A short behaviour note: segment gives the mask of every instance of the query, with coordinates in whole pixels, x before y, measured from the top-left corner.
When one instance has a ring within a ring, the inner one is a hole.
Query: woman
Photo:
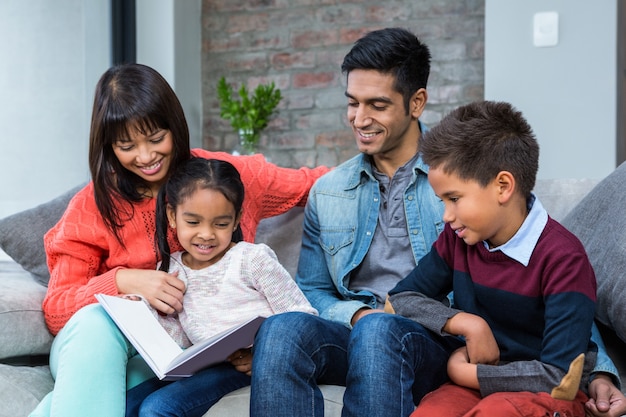
[[[126,64],[113,67],[106,71],[97,84],[91,121],[89,160],[92,181],[73,198],[61,220],[44,237],[51,278],[43,306],[47,326],[56,337],[51,350],[50,366],[56,387],[39,405],[31,416],[124,416],[126,389],[152,376],[146,365],[99,305],[95,304],[94,294],[140,294],[158,311],[168,315],[181,310],[184,285],[178,278],[156,269],[159,258],[154,242],[156,196],[171,172],[192,156],[229,161],[239,172],[247,191],[240,225],[245,241],[253,241],[260,219],[281,214],[296,205],[304,205],[310,187],[317,178],[329,170],[325,167],[292,169],[280,168],[265,161],[262,155],[240,156],[189,148],[189,133],[182,108],[174,92],[163,77],[152,68],[138,64]],[[173,251],[183,250],[171,231],[168,240]],[[242,358],[238,370],[249,371],[250,358]]]

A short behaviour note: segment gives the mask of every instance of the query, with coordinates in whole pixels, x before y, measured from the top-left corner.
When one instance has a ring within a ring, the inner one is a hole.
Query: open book
[[[123,333],[159,378],[163,380],[174,380],[190,376],[198,371],[213,365],[224,362],[230,354],[241,348],[249,347],[253,343],[256,332],[265,318],[260,316],[233,327],[211,338],[205,340],[183,350],[170,336],[160,324],[148,307],[143,301],[136,301],[115,296],[96,294],[97,299]]]

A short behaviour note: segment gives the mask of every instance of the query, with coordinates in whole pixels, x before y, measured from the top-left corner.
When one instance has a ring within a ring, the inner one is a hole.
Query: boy
[[[442,349],[449,349],[451,335],[463,341],[450,355],[447,368],[451,383],[444,385],[424,398],[412,416],[511,415],[565,415],[584,416],[585,395],[577,387],[586,385],[588,373],[595,362],[595,347],[589,343],[595,307],[595,276],[582,245],[576,237],[550,217],[532,192],[538,166],[539,147],[530,127],[520,113],[507,103],[484,101],[460,107],[444,118],[440,124],[424,135],[420,145],[423,158],[430,168],[428,178],[435,192],[443,201],[446,227],[429,252],[411,273],[389,293],[388,306],[396,313],[416,321],[432,332],[432,338],[441,341]],[[566,374],[570,365],[578,356],[573,366],[573,381],[565,380],[565,394],[556,395],[563,386],[553,391]],[[443,302],[451,289],[455,294],[452,308]],[[429,352],[423,351],[423,360],[428,361]],[[584,373],[581,354],[586,353]]]

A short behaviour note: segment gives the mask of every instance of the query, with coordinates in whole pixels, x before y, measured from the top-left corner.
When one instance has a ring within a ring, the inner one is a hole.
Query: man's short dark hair
[[[407,112],[409,108],[409,101],[413,94],[421,88],[426,88],[430,70],[431,55],[427,46],[419,41],[416,35],[405,29],[399,28],[388,28],[370,32],[355,42],[354,46],[345,57],[341,68],[343,73],[348,74],[354,69],[375,70],[388,74],[392,74],[396,78],[394,88],[402,94]]]

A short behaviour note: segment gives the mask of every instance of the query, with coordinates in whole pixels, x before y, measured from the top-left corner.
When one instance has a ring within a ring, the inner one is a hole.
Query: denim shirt
[[[311,189],[304,216],[302,245],[296,277],[296,281],[313,306],[317,309],[322,318],[342,323],[349,328],[351,319],[356,311],[365,307],[376,308],[377,302],[375,296],[369,291],[352,291],[348,289],[351,273],[362,261],[370,247],[378,220],[381,200],[379,184],[372,172],[372,165],[368,156],[359,154],[320,178]],[[427,179],[428,168],[419,155],[413,168],[412,177],[403,197],[408,233],[414,258],[416,263],[427,253],[443,228],[443,203],[434,193]]]

